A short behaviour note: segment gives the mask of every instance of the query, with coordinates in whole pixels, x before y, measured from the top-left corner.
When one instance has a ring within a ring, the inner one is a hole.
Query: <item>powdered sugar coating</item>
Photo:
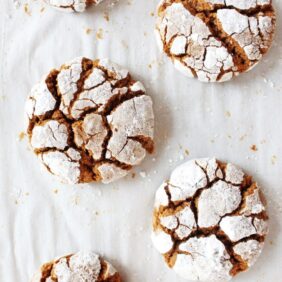
[[[248,269],[255,261],[261,252],[264,240],[268,230],[268,219],[262,199],[257,184],[239,168],[235,165],[222,163],[214,159],[195,159],[182,164],[173,171],[169,180],[162,184],[156,193],[152,241],[157,250],[164,255],[166,263],[185,279],[203,281],[227,281],[240,272]],[[240,244],[242,240],[250,244]]]
[[[67,12],[84,12],[88,5],[92,4],[96,5],[103,1],[104,0],[45,0],[45,2],[57,9]]]
[[[230,272],[233,266],[230,261],[230,257],[224,245],[221,241],[217,239],[215,235],[212,235],[208,237],[198,238],[192,238],[183,243],[180,244],[179,249],[181,251],[186,252],[191,255],[178,255],[173,269],[181,276],[185,279],[191,280],[206,281],[228,281],[231,277]]]
[[[229,80],[233,77],[252,68],[257,63],[270,47],[272,42],[275,24],[275,17],[271,1],[264,0],[258,1],[254,0],[226,1],[219,0],[191,1],[162,0],[159,5],[158,10],[158,19],[156,28],[158,42],[161,48],[172,60],[178,70],[190,77],[195,77],[204,82],[221,82]],[[257,12],[252,12],[257,8]]]
[[[154,120],[153,107],[151,98],[145,94],[145,89],[141,82],[133,80],[128,71],[106,59],[94,61],[84,58],[77,58],[62,66],[59,70],[52,70],[47,77],[33,89],[27,101],[27,115],[29,119],[28,134],[30,138],[31,145],[50,172],[60,177],[63,181],[71,184],[96,181],[107,183],[114,181],[126,175],[132,166],[139,165],[149,151],[150,154],[153,149]],[[68,154],[67,150],[74,150],[80,155],[79,159],[73,160]]]
[[[47,264],[44,264],[35,276],[33,277],[32,282],[48,281],[49,282],[55,281],[58,282],[72,282],[76,281],[83,282],[109,281],[120,282],[121,280],[119,275],[113,266],[108,262],[104,260],[98,255],[93,252],[81,251],[77,253],[69,256],[62,257]]]

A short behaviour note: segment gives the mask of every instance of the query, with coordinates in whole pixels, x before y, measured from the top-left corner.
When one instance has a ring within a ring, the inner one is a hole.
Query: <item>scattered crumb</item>
[[[27,15],[31,16],[30,8],[29,7],[28,3],[24,4],[24,11]]]
[[[148,68],[152,69],[152,64],[150,64],[149,63]]]
[[[29,196],[31,194],[29,192],[25,192],[25,196]]]
[[[255,144],[251,146],[250,149],[255,152],[259,150],[258,149],[256,145]]]
[[[26,134],[22,131],[23,132],[20,132],[18,136],[19,140],[20,141],[21,141],[25,138]]]
[[[131,175],[132,178],[134,179],[136,175],[137,174],[133,172]]]
[[[43,13],[45,11],[45,7],[43,7],[40,9],[40,13]]]
[[[54,194],[58,194],[58,189],[54,189],[53,192]]]
[[[91,28],[87,28],[86,27],[85,32],[87,35],[91,34],[93,30]]]
[[[104,38],[104,32],[102,28],[99,28],[99,29],[96,34],[96,39],[99,39],[97,40],[102,39]]]
[[[228,111],[226,111],[225,114],[226,117],[231,117],[231,113]]]
[[[110,19],[109,17],[109,14],[106,10],[104,13],[104,18],[108,23]]]
[[[185,149],[185,154],[188,156],[190,153],[188,149]]]
[[[274,166],[276,164],[277,158],[274,154],[271,158],[271,162]]]
[[[153,11],[152,13],[151,11],[150,16],[154,17],[154,15],[155,15]]]

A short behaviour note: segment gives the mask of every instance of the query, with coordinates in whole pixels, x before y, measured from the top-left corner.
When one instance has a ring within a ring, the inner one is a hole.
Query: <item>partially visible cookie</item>
[[[255,182],[239,168],[229,163],[223,163],[214,159],[195,159],[181,165],[173,171],[169,180],[164,183],[156,192],[152,239],[155,247],[163,256],[168,266],[185,279],[199,281],[227,281],[241,272],[246,270],[253,265],[261,253],[268,230],[268,219],[263,198],[257,183]]]
[[[94,61],[84,58],[77,58],[57,69],[53,70],[38,84],[34,86],[27,100],[26,111],[28,118],[28,127],[27,132],[32,148],[49,172],[59,177],[64,182],[72,184],[79,183],[98,182],[109,183],[126,175],[132,167],[141,163],[147,153],[152,153],[154,146],[153,138],[154,130],[154,115],[152,105],[152,99],[145,93],[145,89],[141,82],[133,80],[128,71],[107,60],[98,60]]]
[[[96,5],[103,1],[104,0],[43,0],[47,3],[53,7],[63,11],[70,12],[84,12],[87,7],[91,5]]]
[[[31,282],[97,282],[122,282],[120,275],[113,266],[98,255],[93,252],[78,252],[78,253],[62,257],[41,266],[40,270],[33,277]]]
[[[176,68],[189,77],[194,77],[205,82],[221,82],[229,80],[233,77],[249,70],[257,64],[268,50],[272,44],[275,26],[275,14],[271,0],[185,0],[162,0],[159,5],[158,10],[158,18],[156,30],[158,40],[161,50],[167,54],[172,60]]]

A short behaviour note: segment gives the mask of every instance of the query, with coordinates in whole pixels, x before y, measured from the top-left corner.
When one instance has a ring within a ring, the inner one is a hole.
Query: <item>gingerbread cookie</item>
[[[60,177],[63,181],[71,184],[98,181],[108,183],[125,176],[132,167],[138,165],[144,158],[147,152],[152,153],[154,146],[153,138],[154,126],[154,117],[151,98],[145,94],[145,89],[141,83],[132,79],[128,71],[107,60],[98,60],[94,61],[84,58],[78,58],[62,66],[59,70],[53,70],[38,84],[34,86],[27,100],[26,111],[29,122],[27,132],[32,147],[39,158],[50,172]]]
[[[71,12],[84,12],[87,7],[91,5],[96,5],[103,1],[104,0],[44,0],[46,3],[53,7],[62,11]]]
[[[41,266],[40,270],[35,274],[31,282],[40,282],[44,281],[49,282],[91,282],[121,282],[121,279],[120,275],[110,263],[106,261],[98,255],[93,252],[78,252],[78,253],[66,256],[60,258],[45,264]]]
[[[262,196],[257,183],[236,166],[220,162],[214,159],[195,159],[181,165],[172,172],[170,179],[163,184],[157,191],[156,195],[152,239],[155,247],[163,256],[165,261],[174,271],[187,280],[206,281],[227,281],[240,272],[245,271],[255,263],[262,250],[268,229],[268,218]]]
[[[158,12],[158,18],[156,30],[158,41],[162,51],[166,53],[172,60],[176,68],[189,77],[195,77],[204,82],[221,82],[229,80],[233,77],[249,70],[259,62],[264,54],[269,50],[273,40],[275,25],[275,15],[271,0],[163,0],[159,3]]]

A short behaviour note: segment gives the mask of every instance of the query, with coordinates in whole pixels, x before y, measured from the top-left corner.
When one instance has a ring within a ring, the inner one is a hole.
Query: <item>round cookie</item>
[[[87,7],[93,4],[94,5],[96,5],[103,1],[104,0],[44,0],[46,3],[53,7],[62,11],[71,12],[84,12]]]
[[[62,66],[59,70],[53,70],[38,84],[34,86],[26,102],[26,111],[29,121],[27,132],[32,148],[42,162],[51,173],[60,177],[62,181],[71,184],[98,181],[108,183],[116,180],[126,175],[132,167],[138,165],[144,158],[147,152],[152,153],[154,148],[153,136],[154,128],[154,117],[151,98],[145,94],[145,90],[141,82],[133,80],[128,71],[122,68],[106,59],[93,61],[85,58],[77,58]]]
[[[85,282],[122,282],[120,275],[110,263],[106,261],[98,255],[93,252],[78,252],[78,253],[62,257],[41,266],[40,270],[33,277],[31,282],[40,282],[44,281],[49,282],[70,282],[74,281]]]
[[[201,81],[208,82],[221,82],[229,80],[233,77],[249,70],[257,64],[268,50],[272,44],[275,26],[275,14],[271,0],[162,0],[158,7],[158,17],[156,31],[158,42],[162,51],[166,53],[172,60],[176,68],[187,76],[197,78]]]
[[[169,180],[164,183],[156,192],[152,239],[155,248],[162,254],[167,265],[183,278],[188,280],[203,281],[227,281],[239,273],[246,270],[253,265],[261,253],[268,230],[268,217],[266,213],[265,206],[259,187],[253,180],[240,169],[232,164],[223,163],[214,159],[197,159],[186,162],[173,171]]]

